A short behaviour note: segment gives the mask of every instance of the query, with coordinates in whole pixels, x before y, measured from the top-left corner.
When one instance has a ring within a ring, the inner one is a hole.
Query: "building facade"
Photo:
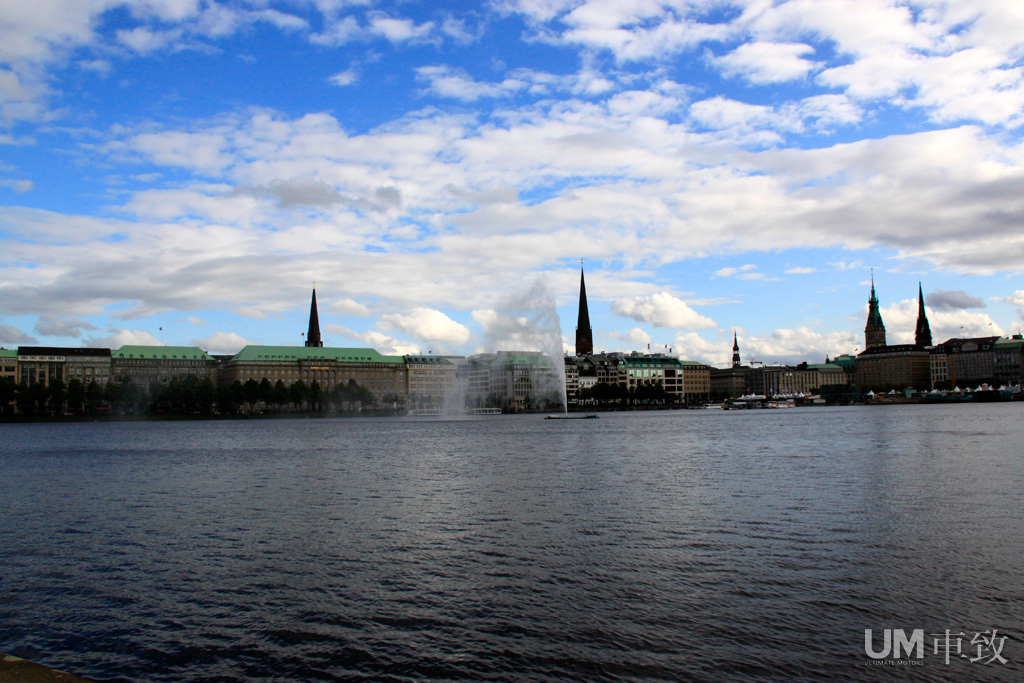
[[[1018,333],[1009,339],[1001,339],[995,344],[994,365],[994,375],[1000,385],[1015,386],[1024,384],[1024,337]]]
[[[130,381],[146,390],[153,384],[169,384],[172,379],[182,380],[194,376],[201,380],[206,379],[217,381],[217,363],[215,359],[199,347],[183,346],[153,346],[127,345],[111,352],[111,380],[119,384]]]
[[[885,391],[911,389],[922,391],[929,389],[932,385],[931,355],[929,351],[913,345],[877,346],[858,354],[856,366],[856,383],[862,393],[871,390],[876,392]]]
[[[406,366],[408,384],[406,392],[412,405],[417,408],[440,408],[448,404],[456,394],[457,386],[457,377],[456,366],[446,358],[436,356],[408,355],[403,358]]]
[[[350,380],[370,391],[375,399],[396,398],[403,400],[408,398],[409,382],[405,359],[400,356],[385,356],[372,349],[362,348],[337,348],[318,346],[301,347],[248,345],[229,360],[220,372],[220,384],[229,385],[236,381],[245,384],[249,379],[260,382],[265,378],[274,385],[279,380],[287,387],[301,380],[308,386],[315,383],[327,392],[340,384],[348,384]]]
[[[17,381],[27,387],[38,383],[48,386],[55,381],[62,381],[65,385],[76,379],[86,385],[94,381],[103,386],[110,380],[112,372],[111,350],[107,349],[92,348],[46,347],[34,347],[22,346],[17,351]]]

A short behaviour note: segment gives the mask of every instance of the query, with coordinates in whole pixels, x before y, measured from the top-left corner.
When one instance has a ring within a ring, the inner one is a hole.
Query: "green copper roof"
[[[385,356],[373,349],[363,348],[304,347],[290,346],[264,346],[250,345],[245,347],[232,358],[232,362],[245,361],[273,361],[292,362],[311,359],[323,359],[341,362],[404,363],[404,358],[400,356]]]
[[[18,358],[18,351],[14,349],[8,350],[10,349],[0,349],[0,358]]]
[[[843,370],[842,366],[831,363],[827,364],[809,364],[806,369],[813,370],[820,370],[841,371]]]
[[[138,359],[174,360],[203,360],[210,361],[214,360],[207,352],[198,347],[190,346],[155,346],[125,345],[110,354],[115,359],[127,359],[131,358]]]

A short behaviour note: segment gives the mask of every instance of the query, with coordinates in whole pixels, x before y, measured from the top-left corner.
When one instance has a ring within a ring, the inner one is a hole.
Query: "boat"
[[[553,420],[585,419],[597,419],[599,415],[595,414],[576,415],[568,414],[563,415],[548,415],[544,419]]]

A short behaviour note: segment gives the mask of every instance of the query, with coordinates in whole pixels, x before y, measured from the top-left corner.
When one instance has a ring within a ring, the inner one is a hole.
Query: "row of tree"
[[[578,395],[578,404],[582,406],[598,406],[602,407],[656,405],[667,405],[680,402],[677,396],[670,394],[660,382],[652,381],[643,381],[632,387],[617,383],[599,382],[588,388],[580,389]]]
[[[0,413],[30,415],[74,415],[129,414],[196,415],[302,411],[347,413],[382,407],[397,408],[402,404],[401,396],[389,395],[378,401],[370,391],[353,380],[326,390],[315,381],[309,384],[299,380],[287,386],[280,380],[273,384],[267,379],[258,382],[252,379],[218,388],[210,379],[190,376],[182,379],[175,378],[166,384],[157,382],[145,387],[130,380],[102,385],[92,382],[86,384],[74,378],[66,384],[60,380],[53,380],[47,385],[39,383],[30,385],[18,384],[9,378],[0,379]]]

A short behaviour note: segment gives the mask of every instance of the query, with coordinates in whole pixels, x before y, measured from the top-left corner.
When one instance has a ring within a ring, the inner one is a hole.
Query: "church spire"
[[[312,293],[308,332],[307,331],[305,347],[323,347],[323,341],[321,340],[316,298],[315,285]]]
[[[886,346],[886,338],[884,324],[879,309],[879,302],[876,295],[875,290],[872,270],[871,283],[871,295],[869,299],[869,308],[867,321],[865,329],[865,350],[873,348]]]
[[[732,362],[733,367],[741,367],[741,361],[738,343],[738,340],[734,329],[734,340]]]
[[[919,306],[916,330],[915,335],[915,344],[919,347],[927,347],[932,346],[932,337],[929,323],[926,316],[925,305],[921,283],[919,281]]]
[[[584,356],[593,354],[593,335],[589,317],[583,268],[581,259],[581,270],[579,304],[578,318],[576,330],[576,343],[575,348],[577,356]]]

